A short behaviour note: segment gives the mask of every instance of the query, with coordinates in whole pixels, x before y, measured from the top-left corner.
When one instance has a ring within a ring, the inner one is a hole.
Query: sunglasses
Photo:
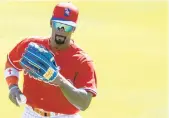
[[[54,21],[52,21],[52,24],[54,28],[58,30],[62,30],[62,28],[65,32],[69,32],[73,31],[73,26],[68,25],[64,24]]]

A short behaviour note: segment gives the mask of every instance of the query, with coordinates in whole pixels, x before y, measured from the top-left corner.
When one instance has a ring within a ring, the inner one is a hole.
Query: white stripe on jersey
[[[20,71],[23,70],[18,68],[12,63],[15,62],[19,62],[19,60],[16,60],[12,62],[10,58],[9,59],[9,55],[7,56],[10,63],[13,67]]]

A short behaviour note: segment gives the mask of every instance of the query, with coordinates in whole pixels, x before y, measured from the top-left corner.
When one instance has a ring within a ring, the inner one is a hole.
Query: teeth
[[[62,40],[63,40],[67,37],[59,35],[55,35],[55,38],[59,40],[59,39]]]
[[[60,37],[65,38],[65,36],[59,35],[55,35],[55,37]]]
[[[64,36],[55,36],[59,38],[64,38]]]
[[[58,39],[64,39],[64,37],[55,37]]]

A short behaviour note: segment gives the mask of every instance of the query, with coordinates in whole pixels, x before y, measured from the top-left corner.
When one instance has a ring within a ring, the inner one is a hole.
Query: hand
[[[22,93],[19,88],[18,85],[11,85],[9,88],[9,98],[16,106],[20,106],[19,105],[16,99],[18,99],[20,101],[21,100],[20,95],[21,93],[22,95]]]

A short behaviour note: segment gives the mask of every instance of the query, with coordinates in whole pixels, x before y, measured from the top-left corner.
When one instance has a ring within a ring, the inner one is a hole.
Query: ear
[[[77,27],[73,27],[73,31],[71,32],[75,32],[76,28]]]
[[[52,17],[50,20],[50,27],[52,27]]]

